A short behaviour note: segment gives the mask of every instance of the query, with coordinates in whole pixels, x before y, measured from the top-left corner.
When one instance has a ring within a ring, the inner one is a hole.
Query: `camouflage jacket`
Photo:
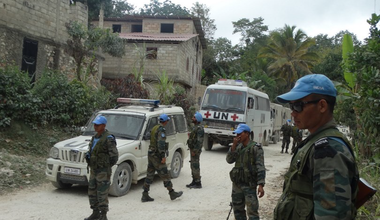
[[[187,143],[189,148],[193,153],[197,154],[201,153],[203,144],[204,134],[204,130],[202,126],[203,125],[198,124],[193,127],[188,139]]]
[[[166,157],[166,152],[168,148],[168,146],[166,142],[166,132],[164,127],[160,124],[158,124],[153,127],[151,131],[151,136],[149,148],[149,155],[153,155],[157,156],[162,159]]]
[[[285,176],[283,192],[278,202],[274,212],[274,219],[294,220],[303,219],[331,220],[346,219],[348,220],[355,219],[356,215],[355,203],[357,191],[357,185],[359,178],[358,171],[350,142],[337,129],[334,121],[332,120],[300,143],[291,161],[290,167]]]
[[[226,160],[229,164],[235,163],[234,167],[230,173],[230,177],[232,182],[242,185],[248,185],[252,186],[263,185],[265,184],[265,179],[266,173],[264,161],[264,152],[261,146],[254,141],[250,140],[246,147],[241,143],[237,146],[234,152],[231,152],[231,148],[227,153]]]
[[[280,130],[284,133],[283,134],[284,137],[289,137],[289,139],[292,133],[292,127],[290,125],[286,124],[282,125],[282,126]]]
[[[98,134],[97,134],[93,136],[89,144],[89,149],[88,151],[90,155],[90,159],[89,166],[92,169],[99,169],[113,167],[111,166],[115,165],[118,159],[118,151],[116,147],[116,140],[114,136],[107,131],[109,130],[105,130],[99,137]]]

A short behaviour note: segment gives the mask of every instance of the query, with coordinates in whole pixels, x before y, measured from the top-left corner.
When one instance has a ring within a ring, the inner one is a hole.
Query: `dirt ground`
[[[140,202],[143,182],[139,180],[138,184],[132,186],[128,194],[122,197],[109,197],[110,210],[107,216],[111,220],[121,219],[142,220],[158,219],[167,220],[217,220],[226,219],[230,209],[231,183],[228,175],[232,165],[226,163],[225,158],[228,148],[215,145],[212,151],[203,151],[201,158],[202,189],[188,189],[185,185],[191,182],[191,171],[189,167],[188,158],[186,158],[180,176],[172,180],[175,190],[184,192],[183,196],[171,202],[167,191],[163,186],[162,182],[157,176],[151,187],[150,195],[154,198],[155,202],[144,203]],[[55,189],[50,183],[31,189],[24,189],[17,192],[0,197],[0,220],[64,220],[83,219],[91,213],[89,206],[86,186],[77,186],[64,190]],[[289,166],[291,154],[280,154],[280,143],[264,146],[265,162],[267,173],[265,191],[265,196],[259,200],[260,204],[259,212],[262,220],[272,219],[273,209],[281,193],[283,180],[282,175]],[[234,219],[232,212],[229,219]]]

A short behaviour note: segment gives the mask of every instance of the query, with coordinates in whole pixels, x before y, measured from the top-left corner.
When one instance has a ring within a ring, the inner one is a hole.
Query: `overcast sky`
[[[270,30],[281,28],[286,24],[291,26],[295,26],[305,32],[308,36],[313,37],[319,34],[327,34],[330,38],[342,30],[347,30],[355,34],[360,41],[369,36],[369,26],[367,22],[372,13],[380,13],[380,0],[282,0],[198,0],[198,2],[206,5],[210,10],[210,17],[215,20],[217,30],[215,34],[215,38],[224,37],[231,40],[233,45],[239,43],[240,34],[232,34],[233,30],[232,21],[237,21],[242,18],[251,19],[261,17],[264,19],[264,25],[268,26]],[[183,7],[191,8],[193,4],[197,0],[171,0],[172,3],[179,4]],[[128,0],[126,1],[134,5],[137,9],[142,8],[144,4],[149,4],[150,0]]]

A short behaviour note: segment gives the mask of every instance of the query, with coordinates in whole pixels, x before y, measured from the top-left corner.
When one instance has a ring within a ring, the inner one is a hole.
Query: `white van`
[[[204,145],[205,150],[211,150],[214,143],[218,143],[224,146],[228,146],[236,135],[232,133],[240,123],[246,123],[251,129],[251,139],[264,145],[268,145],[271,130],[270,111],[270,102],[267,94],[248,87],[246,82],[240,80],[220,79],[217,83],[207,87],[204,94],[200,109],[203,119],[205,133],[203,147]]]
[[[173,106],[165,106],[159,105],[159,100],[132,99],[126,98],[118,98],[119,106],[113,109],[99,111],[91,117],[82,135],[77,137],[60,142],[51,148],[45,172],[47,177],[56,188],[70,188],[73,184],[88,185],[89,174],[87,171],[87,164],[84,157],[87,150],[89,142],[95,133],[92,122],[96,116],[103,115],[107,120],[106,129],[116,137],[117,147],[119,154],[118,163],[112,167],[110,194],[116,196],[121,196],[126,194],[129,190],[132,183],[136,183],[141,179],[146,177],[147,167],[148,161],[147,157],[150,140],[150,131],[155,125],[159,123],[159,115],[166,113],[171,119],[165,127],[167,137],[166,141],[169,142],[169,155],[166,161],[172,178],[178,177],[183,166],[183,160],[189,155],[186,144],[188,136],[186,120],[182,107]]]
[[[291,113],[291,109],[275,103],[270,103],[271,109],[271,120],[272,128],[270,140],[275,144],[280,141],[281,127],[285,124],[287,120],[292,118]]]

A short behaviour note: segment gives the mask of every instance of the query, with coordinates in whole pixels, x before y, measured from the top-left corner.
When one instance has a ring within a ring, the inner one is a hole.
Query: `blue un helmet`
[[[194,116],[199,123],[203,121],[202,115],[198,112],[197,111],[194,115]]]
[[[160,122],[162,123],[170,120],[170,117],[166,114],[161,114],[159,118]]]

